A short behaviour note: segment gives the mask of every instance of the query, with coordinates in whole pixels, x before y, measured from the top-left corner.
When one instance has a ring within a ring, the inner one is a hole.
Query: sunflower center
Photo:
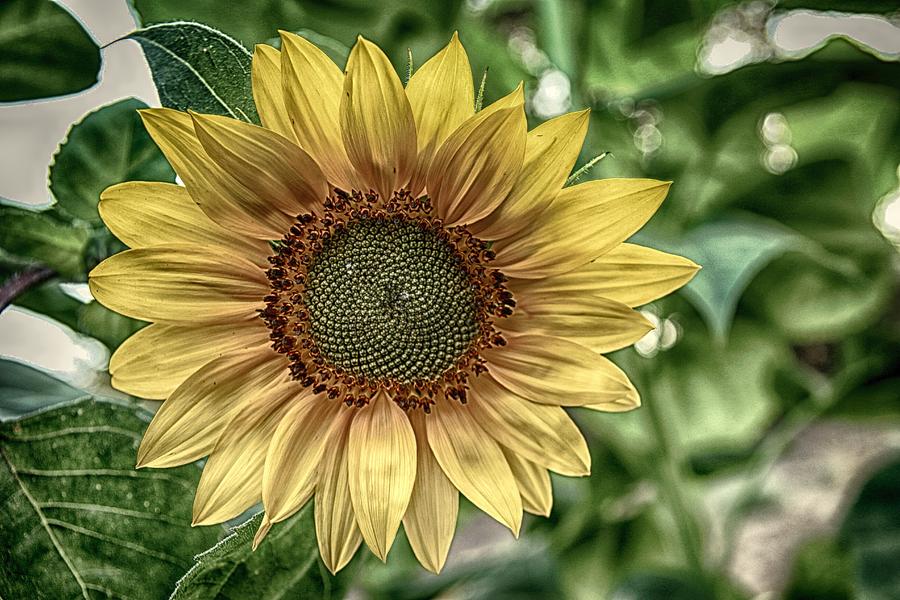
[[[373,192],[335,190],[314,214],[301,214],[276,247],[266,274],[271,287],[260,315],[269,329],[273,349],[287,358],[292,378],[332,399],[339,399],[349,406],[364,406],[378,393],[385,393],[404,410],[420,408],[426,412],[443,397],[465,402],[469,378],[486,371],[483,350],[506,343],[493,322],[511,315],[516,303],[505,285],[506,277],[490,265],[494,258],[488,246],[463,227],[444,227],[426,196],[415,198],[403,189],[385,200]]]
[[[305,302],[309,315],[311,336],[322,356],[333,365],[355,375],[375,379],[388,378],[403,382],[436,377],[454,365],[469,347],[479,330],[475,291],[457,253],[449,243],[421,224],[396,217],[360,219],[335,232],[314,256],[307,272]]]

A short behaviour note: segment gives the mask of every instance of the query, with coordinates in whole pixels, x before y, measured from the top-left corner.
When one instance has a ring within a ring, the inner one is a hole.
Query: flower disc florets
[[[267,273],[272,286],[263,315],[270,329],[274,348],[289,357],[294,378],[348,404],[365,405],[375,389],[388,389],[403,408],[422,406],[427,410],[439,393],[465,401],[468,377],[483,370],[482,349],[505,343],[493,326],[493,319],[510,315],[515,302],[504,286],[505,276],[487,266],[493,256],[487,247],[462,227],[446,228],[432,215],[428,197],[416,199],[401,191],[385,204],[376,194],[338,192],[326,201],[323,215],[301,214],[270,261],[274,265]]]

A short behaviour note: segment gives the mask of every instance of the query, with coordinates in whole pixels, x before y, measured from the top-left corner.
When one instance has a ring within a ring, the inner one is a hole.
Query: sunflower
[[[155,109],[141,111],[145,126],[185,184],[126,182],[103,192],[98,210],[111,231],[131,248],[104,261],[89,275],[92,295],[114,311],[153,323],[126,340],[109,362],[114,387],[139,397],[165,400],[149,426],[138,451],[137,467],[172,467],[208,457],[197,489],[192,522],[201,526],[231,520],[261,500],[265,514],[254,544],[312,498],[320,556],[333,573],[344,567],[363,541],[384,561],[401,523],[420,563],[433,572],[441,570],[454,534],[460,494],[518,535],[524,511],[547,516],[553,503],[548,470],[568,476],[587,476],[591,460],[585,441],[563,406],[622,412],[639,406],[639,395],[624,373],[601,354],[633,344],[652,327],[633,307],[663,296],[687,282],[698,267],[686,259],[624,242],[650,218],[666,195],[670,183],[646,179],[606,179],[565,187],[588,127],[588,111],[566,114],[527,131],[522,87],[476,113],[471,67],[457,37],[413,74],[405,88],[382,50],[360,37],[343,71],[302,36],[281,33],[282,47],[256,46],[252,66],[253,93],[262,127],[228,117]]]

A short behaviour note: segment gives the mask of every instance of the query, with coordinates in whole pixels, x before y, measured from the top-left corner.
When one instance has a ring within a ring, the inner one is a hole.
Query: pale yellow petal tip
[[[278,52],[278,49],[268,44],[258,43],[254,45],[254,54],[260,53],[265,53],[273,51]]]
[[[520,81],[519,83],[513,92],[515,102],[524,104],[524,81]]]
[[[426,570],[430,572],[435,575],[439,575],[443,569],[445,564],[445,560],[440,561],[439,563],[434,563],[430,561],[424,562],[420,561],[420,565]]]
[[[254,537],[251,548],[252,551],[255,551],[266,536],[271,528],[272,524],[268,517],[269,516],[264,516],[259,528]]]
[[[191,527],[215,525],[221,523],[222,521],[215,519],[210,513],[210,507],[207,505],[198,506],[195,501],[192,513]]]

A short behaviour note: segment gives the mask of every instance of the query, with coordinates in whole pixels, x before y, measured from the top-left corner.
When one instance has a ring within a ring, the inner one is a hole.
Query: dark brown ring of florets
[[[301,214],[269,258],[272,267],[266,272],[272,289],[264,299],[266,307],[261,314],[269,329],[273,349],[289,358],[292,378],[333,399],[341,399],[349,406],[364,406],[378,391],[384,391],[403,409],[422,407],[427,413],[438,397],[445,396],[465,402],[469,377],[484,372],[486,368],[482,353],[487,348],[504,345],[505,341],[494,326],[494,320],[511,315],[515,304],[512,294],[505,288],[506,276],[489,265],[495,256],[484,242],[476,238],[463,227],[446,228],[433,214],[428,196],[414,198],[406,191],[396,192],[387,203],[376,194],[336,190],[325,202],[321,214]],[[334,246],[345,242],[349,232],[367,228],[377,230],[383,229],[417,236],[418,248],[424,244],[440,263],[438,276],[453,279],[457,269],[467,283],[465,291],[457,286],[454,291],[467,297],[449,306],[457,317],[451,328],[455,340],[436,340],[432,344],[445,345],[423,366],[421,359],[415,368],[370,369],[366,357],[354,361],[335,351],[336,347],[322,331],[330,326],[321,317],[322,294],[317,263],[330,259]],[[446,356],[448,351],[459,356]]]

